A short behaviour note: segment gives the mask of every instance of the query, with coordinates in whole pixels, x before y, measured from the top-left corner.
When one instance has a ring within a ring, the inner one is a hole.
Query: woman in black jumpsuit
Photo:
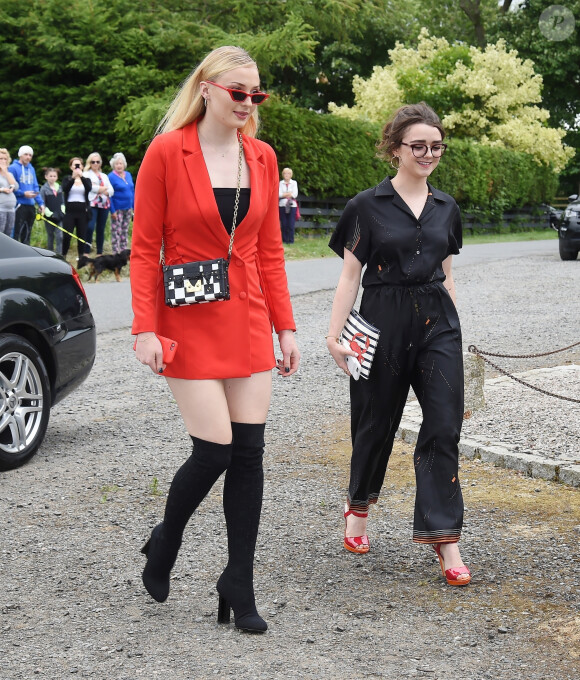
[[[414,517],[413,541],[432,544],[440,559],[442,570],[450,585],[466,585],[472,577],[461,559],[457,544],[462,529],[463,503],[458,476],[458,446],[463,415],[463,375],[461,329],[454,302],[455,294],[450,262],[463,243],[459,209],[453,198],[426,183],[446,148],[442,124],[433,110],[424,103],[400,108],[384,129],[379,151],[397,170],[397,176],[359,194],[348,203],[329,244],[345,261],[334,299],[327,345],[338,366],[348,374],[345,357],[356,353],[339,344],[338,337],[357,296],[363,265],[361,315],[381,332],[369,380],[350,380],[352,453],[350,482],[345,515],[345,549],[362,554],[369,550],[366,526],[369,505],[377,502],[396,433],[411,386],[421,405],[423,417],[414,456],[417,487]]]

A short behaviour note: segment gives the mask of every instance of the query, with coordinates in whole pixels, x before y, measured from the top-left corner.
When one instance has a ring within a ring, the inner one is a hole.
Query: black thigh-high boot
[[[267,624],[259,615],[256,609],[253,586],[253,564],[263,497],[263,473],[262,460],[264,448],[264,434],[265,424],[232,423],[233,444],[232,461],[225,476],[223,502],[227,527],[229,556],[228,563],[217,584],[219,600],[218,623],[230,623],[230,607],[234,609],[235,627],[247,631],[261,633],[267,631]]]
[[[144,585],[151,596],[159,602],[165,601],[169,593],[169,577],[176,560],[181,543],[184,530],[192,514],[208,493],[218,478],[230,464],[232,452],[232,444],[224,445],[199,439],[191,435],[193,443],[193,453],[177,472],[171,484],[167,500],[163,522],[154,528],[150,538],[141,550],[147,557],[147,562],[142,575]]]

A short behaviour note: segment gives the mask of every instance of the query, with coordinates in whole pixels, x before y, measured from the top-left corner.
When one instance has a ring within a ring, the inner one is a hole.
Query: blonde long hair
[[[186,79],[181,86],[156,130],[156,134],[159,134],[182,128],[205,114],[204,100],[200,91],[200,82],[208,80],[214,80],[223,73],[236,68],[249,65],[256,65],[250,55],[242,48],[234,46],[224,46],[211,51]],[[257,106],[240,132],[255,138],[259,123]]]

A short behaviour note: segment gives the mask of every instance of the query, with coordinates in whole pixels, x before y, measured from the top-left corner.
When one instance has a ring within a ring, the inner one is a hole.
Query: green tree
[[[488,28],[496,22],[499,14],[504,11],[498,4],[497,0],[415,0],[414,15],[420,17],[422,27],[426,28],[430,33],[447,39],[481,47],[486,45]]]
[[[238,44],[250,50],[268,77],[274,67],[291,67],[303,60],[313,59],[314,30],[296,14],[281,15],[277,25],[268,30],[252,24],[252,16],[257,22],[256,5],[235,0],[206,1],[193,4],[184,0],[110,0],[106,4],[89,0],[32,0],[24,4],[18,0],[3,0],[0,10],[0,78],[4,85],[0,92],[0,125],[2,144],[13,150],[24,142],[35,146],[37,163],[64,164],[72,154],[85,155],[96,149],[105,154],[119,149],[119,121],[128,102],[163,93],[167,99],[178,84],[207,52],[221,44]],[[280,1],[269,3],[280,7]]]
[[[446,39],[430,37],[424,28],[416,48],[407,48],[400,44],[390,51],[390,64],[384,67],[376,67],[370,79],[355,78],[353,82],[356,104],[352,107],[331,105],[330,110],[338,115],[352,119],[361,118],[377,122],[385,121],[393,111],[402,104],[425,100],[439,113],[446,128],[456,136],[528,153],[540,163],[550,163],[558,173],[573,156],[573,150],[561,143],[566,131],[546,126],[549,111],[536,105],[541,103],[542,76],[535,73],[531,60],[522,61],[514,50],[508,51],[503,40],[483,49],[450,44]]]
[[[550,112],[550,124],[562,127],[567,131],[564,141],[571,147],[576,148],[576,155],[564,171],[562,179],[564,191],[578,193],[580,178],[580,71],[578,67],[580,63],[580,0],[568,0],[562,3],[550,3],[543,0],[526,0],[512,11],[503,14],[495,25],[488,28],[491,39],[504,38],[508,48],[516,49],[521,59],[531,59],[537,72],[543,75],[542,105]],[[575,19],[575,25],[568,36],[562,40],[554,40],[554,35],[544,33],[540,27],[540,16],[551,4],[560,4],[570,11]]]

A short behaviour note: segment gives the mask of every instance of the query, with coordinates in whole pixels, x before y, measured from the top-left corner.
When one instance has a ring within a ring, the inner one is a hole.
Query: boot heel
[[[150,595],[158,602],[163,602],[168,598],[170,587],[170,573],[174,565],[181,542],[177,541],[169,541],[163,535],[163,522],[154,528],[149,539],[140,551],[147,557],[147,562],[142,573],[143,584]]]
[[[230,624],[231,608],[229,603],[220,593],[218,603],[218,615],[217,622],[221,624]]]

